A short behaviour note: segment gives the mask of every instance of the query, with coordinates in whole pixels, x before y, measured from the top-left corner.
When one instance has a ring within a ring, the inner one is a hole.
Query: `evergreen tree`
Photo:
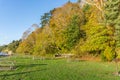
[[[64,34],[65,35],[65,39],[66,39],[65,43],[64,43],[66,48],[69,49],[71,49],[76,43],[77,42],[78,42],[80,38],[84,36],[84,32],[81,30],[80,29],[81,24],[80,19],[81,18],[77,15],[74,15],[70,22],[70,24],[69,24],[67,29],[66,30]]]
[[[115,46],[114,44],[115,48],[116,49],[120,47],[120,0],[108,0],[107,2],[106,0],[105,12],[106,26],[108,27],[112,27],[114,29],[114,33],[113,38],[115,41]]]
[[[40,18],[41,22],[40,24],[42,25],[40,26],[43,27],[47,25],[48,23],[49,25],[50,16],[51,18],[52,9],[50,12],[46,13],[45,12],[43,16],[41,16],[41,20]]]

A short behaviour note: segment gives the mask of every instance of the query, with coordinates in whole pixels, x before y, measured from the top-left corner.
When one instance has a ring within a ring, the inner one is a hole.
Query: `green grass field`
[[[68,62],[67,60],[63,59],[49,60],[51,59],[41,60],[37,60],[39,59],[33,60],[32,58],[24,57],[13,57],[9,58],[5,58],[4,60],[10,60],[15,61],[16,69],[17,70],[1,70],[0,73],[0,80],[120,80],[120,76],[116,76],[113,74],[115,71],[115,63],[102,62],[80,61],[72,61]],[[0,61],[2,59],[1,57]]]

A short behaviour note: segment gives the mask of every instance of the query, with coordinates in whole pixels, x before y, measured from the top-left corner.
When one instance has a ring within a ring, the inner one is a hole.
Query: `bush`
[[[112,61],[115,57],[115,53],[112,47],[107,46],[103,53],[101,54],[102,60],[107,61]]]

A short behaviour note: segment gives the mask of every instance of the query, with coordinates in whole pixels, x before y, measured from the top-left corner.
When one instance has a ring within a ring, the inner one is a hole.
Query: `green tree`
[[[83,31],[81,29],[80,31],[80,26],[84,23],[81,23],[80,18],[78,15],[73,15],[73,16],[69,24],[68,25],[68,26],[64,33],[64,36],[66,40],[65,39],[64,47],[68,49],[69,51],[72,47],[73,49],[73,47],[79,40],[81,38],[85,35]]]
[[[13,40],[10,44],[9,43],[7,48],[9,48],[7,49],[13,52],[14,54],[16,51],[16,50],[18,47],[21,41],[22,40],[15,40],[17,41]]]
[[[106,27],[112,27],[114,31],[114,35],[113,33],[112,37],[115,41],[113,48],[114,46],[113,50],[114,54],[115,53],[116,67],[116,74],[119,75],[118,66],[117,62],[117,58],[120,58],[120,49],[119,51],[120,47],[120,0],[108,0],[107,2],[106,0],[105,13],[105,23]]]
[[[4,51],[7,47],[7,45],[2,45],[4,46],[0,46],[0,52]]]
[[[108,0],[107,2],[106,0],[105,13],[105,23],[107,27],[112,27],[114,29],[114,33],[112,38],[115,40],[114,51],[118,50],[120,47],[120,0]],[[117,54],[118,56],[118,53]]]
[[[43,27],[49,24],[49,19],[50,21],[51,15],[53,10],[49,11],[51,12],[46,13],[45,12],[43,16],[41,16],[41,20],[40,18],[41,22],[40,24],[42,25],[40,26]]]

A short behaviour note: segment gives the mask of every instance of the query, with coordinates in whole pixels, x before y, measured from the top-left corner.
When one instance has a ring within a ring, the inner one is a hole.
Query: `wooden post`
[[[119,59],[115,59],[114,62],[115,60],[116,69],[116,73],[114,74],[119,75],[118,63]]]

